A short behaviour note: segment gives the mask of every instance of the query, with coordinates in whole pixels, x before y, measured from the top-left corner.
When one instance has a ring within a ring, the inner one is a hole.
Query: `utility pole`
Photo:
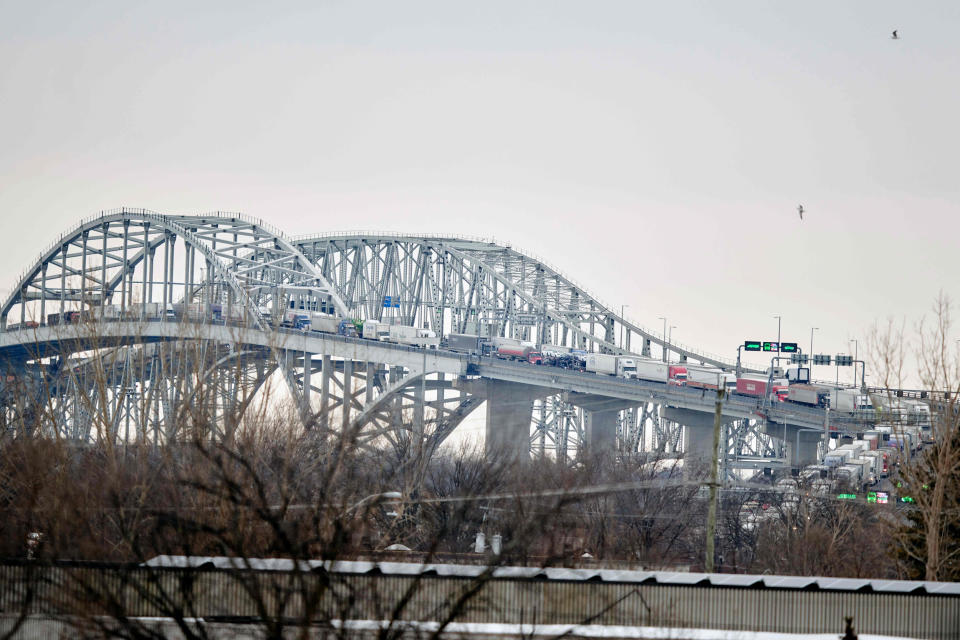
[[[709,487],[709,499],[706,538],[705,572],[710,573],[714,572],[715,538],[716,527],[719,462],[719,455],[718,455],[722,414],[722,405],[725,392],[724,388],[718,386],[715,408],[713,431],[713,446],[711,460],[711,477]]]
[[[777,344],[777,352],[779,353],[781,337],[781,316],[779,315],[772,316],[778,320],[778,332],[777,337],[778,335]]]
[[[813,352],[813,341],[814,331],[820,329],[817,327],[812,327],[811,329],[810,346],[809,355],[810,353],[810,357],[812,360]]]

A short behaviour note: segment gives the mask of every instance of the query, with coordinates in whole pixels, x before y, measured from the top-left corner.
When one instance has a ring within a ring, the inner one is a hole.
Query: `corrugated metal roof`
[[[960,583],[915,581],[852,579],[848,578],[737,574],[720,574],[600,569],[549,568],[502,566],[494,569],[492,577],[503,579],[536,579],[558,581],[598,581],[614,583],[653,583],[665,585],[689,585],[735,588],[756,588],[843,591],[873,591],[882,593],[925,594],[948,596],[960,596]],[[313,561],[299,562],[301,570],[316,570],[320,568],[334,573],[355,574],[381,573],[385,575],[414,575],[427,574],[445,577],[473,578],[481,575],[488,567],[477,565],[404,563],[400,562],[340,561]],[[251,569],[269,571],[292,571],[298,566],[293,560],[280,558],[250,559],[223,557],[181,556],[160,555],[148,561],[147,566],[176,568],[208,566],[223,569]]]

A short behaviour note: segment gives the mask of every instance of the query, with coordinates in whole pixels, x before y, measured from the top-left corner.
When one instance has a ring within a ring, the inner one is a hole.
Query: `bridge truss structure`
[[[374,320],[429,329],[437,334],[464,333],[508,337],[599,352],[706,363],[732,371],[734,362],[676,343],[626,318],[540,258],[496,242],[475,238],[366,233],[331,233],[292,238],[262,222],[239,214],[217,212],[201,216],[165,215],[141,209],[118,209],[85,220],[53,242],[23,274],[0,310],[0,335],[6,336],[0,355],[7,374],[0,390],[3,428],[17,432],[42,432],[77,439],[166,442],[202,429],[215,438],[229,438],[256,397],[280,378],[303,425],[327,436],[355,428],[363,445],[389,445],[403,455],[429,456],[486,398],[483,386],[455,371],[428,364],[428,354],[411,349],[361,348],[328,337],[314,352],[291,347],[289,333],[278,329],[280,315],[290,307],[359,320]],[[561,391],[531,397],[530,449],[534,454],[576,459],[585,446],[585,409]],[[619,411],[616,444],[619,452],[676,451],[681,447],[680,426],[662,417],[660,407],[652,402]],[[780,455],[778,447],[753,420],[740,420],[728,428],[724,447],[729,458]],[[212,333],[199,331],[205,311],[217,306],[222,327]]]

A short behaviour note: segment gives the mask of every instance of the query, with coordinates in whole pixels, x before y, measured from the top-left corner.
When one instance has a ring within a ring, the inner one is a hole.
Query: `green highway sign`
[[[746,340],[743,347],[745,351],[761,351],[761,341]]]
[[[793,353],[797,352],[798,347],[797,343],[780,343],[780,352]]]
[[[854,500],[858,497],[854,494],[842,493],[844,494],[840,494],[836,495],[837,499]]]
[[[774,342],[764,341],[762,344],[762,351],[767,352],[778,352],[778,343]]]

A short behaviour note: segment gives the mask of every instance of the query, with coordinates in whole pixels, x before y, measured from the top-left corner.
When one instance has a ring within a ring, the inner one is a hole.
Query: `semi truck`
[[[669,368],[667,364],[656,360],[641,358],[636,359],[636,377],[643,380],[667,383],[669,374]]]
[[[428,329],[424,329],[406,325],[389,325],[388,332],[386,339],[387,341],[410,346],[435,349],[439,347],[439,340],[434,332]]]
[[[823,464],[828,467],[838,467],[844,464],[849,460],[853,458],[854,453],[850,450],[835,450],[826,454],[823,459]]]
[[[727,384],[727,375],[718,368],[708,367],[687,366],[686,371],[686,386],[696,388],[715,390],[719,388],[726,388]]]
[[[355,324],[349,319],[302,310],[286,310],[281,319],[280,326],[305,331],[336,334],[349,337],[358,337]]]
[[[48,314],[47,321],[47,325],[68,324],[75,324],[81,322],[83,315],[81,311],[66,311],[52,314]]]
[[[375,320],[364,320],[362,327],[362,337],[365,339],[380,341],[385,340],[389,337],[389,325]]]
[[[798,383],[788,385],[788,397],[789,401],[816,407],[825,407],[829,403],[830,395],[830,389],[819,385],[803,384]]]
[[[668,365],[668,374],[667,383],[676,386],[686,386],[688,377],[687,367],[682,365]]]
[[[309,312],[301,310],[286,310],[283,315],[280,324],[283,327],[291,328],[301,330],[309,330],[313,329],[314,323],[313,323]],[[317,328],[313,330],[321,331],[325,331],[323,319],[317,318]]]
[[[543,360],[542,354],[529,344],[525,344],[519,340],[511,338],[498,338],[489,339],[490,349],[493,355],[499,358],[517,361],[523,361],[535,364],[542,364]]]
[[[860,393],[859,391],[851,389],[831,389],[830,402],[831,409],[839,411],[846,411],[851,412],[861,410],[872,410],[873,406],[869,395]]]
[[[768,392],[768,384],[769,380],[766,378],[762,379],[739,377],[736,382],[736,393],[756,397],[764,397]],[[774,379],[773,383],[769,388],[769,392],[773,400],[782,401],[786,400],[789,392],[789,388],[783,380]]]
[[[503,359],[523,361],[538,365],[542,364],[543,360],[542,355],[531,346],[523,345],[516,346],[508,345],[502,345],[495,348],[495,355]]]
[[[879,479],[888,476],[888,469],[886,464],[885,455],[881,452],[870,450],[861,454],[861,459],[870,460],[872,464],[871,472],[875,478]]]
[[[585,371],[585,363],[586,351],[574,349],[570,347],[551,345],[548,344],[541,347],[541,353],[544,359],[544,364],[564,369]]]
[[[483,344],[487,341],[478,335],[462,334],[448,334],[446,341],[446,345],[448,349],[455,351],[468,353],[472,355],[481,355],[483,352]]]
[[[848,461],[837,469],[836,476],[839,481],[845,481],[850,488],[859,492],[869,484],[872,484],[870,476],[871,461],[856,458]]]
[[[628,378],[637,378],[637,360],[632,357],[609,354],[604,354],[588,353],[585,357],[585,370],[591,372],[613,376]]]

